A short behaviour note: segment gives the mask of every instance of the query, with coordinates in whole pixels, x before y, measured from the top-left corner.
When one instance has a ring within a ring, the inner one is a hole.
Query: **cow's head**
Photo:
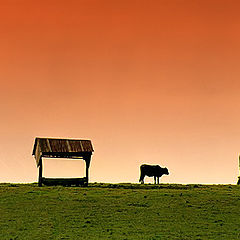
[[[167,175],[169,175],[169,172],[167,168],[165,168],[167,167],[163,168],[163,173]]]

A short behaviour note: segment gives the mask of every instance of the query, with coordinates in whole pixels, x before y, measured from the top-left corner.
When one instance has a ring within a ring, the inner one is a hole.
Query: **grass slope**
[[[72,187],[44,187],[40,188],[35,184],[0,184],[0,240],[22,239],[47,239],[114,239],[118,240],[129,239],[182,239],[240,239],[240,187],[229,185],[180,185],[166,184],[158,185],[118,184],[91,184],[88,188]]]

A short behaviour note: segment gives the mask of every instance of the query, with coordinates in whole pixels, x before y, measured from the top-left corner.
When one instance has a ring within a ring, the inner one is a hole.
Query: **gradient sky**
[[[236,183],[238,174],[238,155],[240,151],[240,43],[240,1],[231,0],[58,0],[1,0],[0,5],[0,134],[0,182],[30,182],[37,181],[38,171],[31,153],[35,137],[50,137],[91,139],[95,149],[90,169],[90,182],[139,182],[139,166],[143,163],[158,164],[169,169],[171,175],[162,177],[162,181],[168,183]],[[44,164],[44,175],[50,177],[84,176],[84,162],[45,159]],[[146,182],[153,182],[149,177]]]

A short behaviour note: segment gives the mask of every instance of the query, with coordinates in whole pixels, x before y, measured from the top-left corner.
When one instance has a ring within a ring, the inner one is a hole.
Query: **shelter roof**
[[[90,140],[70,139],[66,139],[46,138],[36,138],[35,141],[33,149],[32,155],[37,155],[41,152],[42,153],[89,153],[94,151]]]

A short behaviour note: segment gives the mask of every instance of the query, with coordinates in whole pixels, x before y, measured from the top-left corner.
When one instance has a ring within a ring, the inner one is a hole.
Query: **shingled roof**
[[[34,154],[37,164],[39,163],[40,156],[48,156],[60,154],[64,154],[66,156],[78,156],[84,153],[91,153],[94,151],[90,140],[70,139],[65,139],[45,138],[36,138],[35,141],[32,154],[33,156]]]

